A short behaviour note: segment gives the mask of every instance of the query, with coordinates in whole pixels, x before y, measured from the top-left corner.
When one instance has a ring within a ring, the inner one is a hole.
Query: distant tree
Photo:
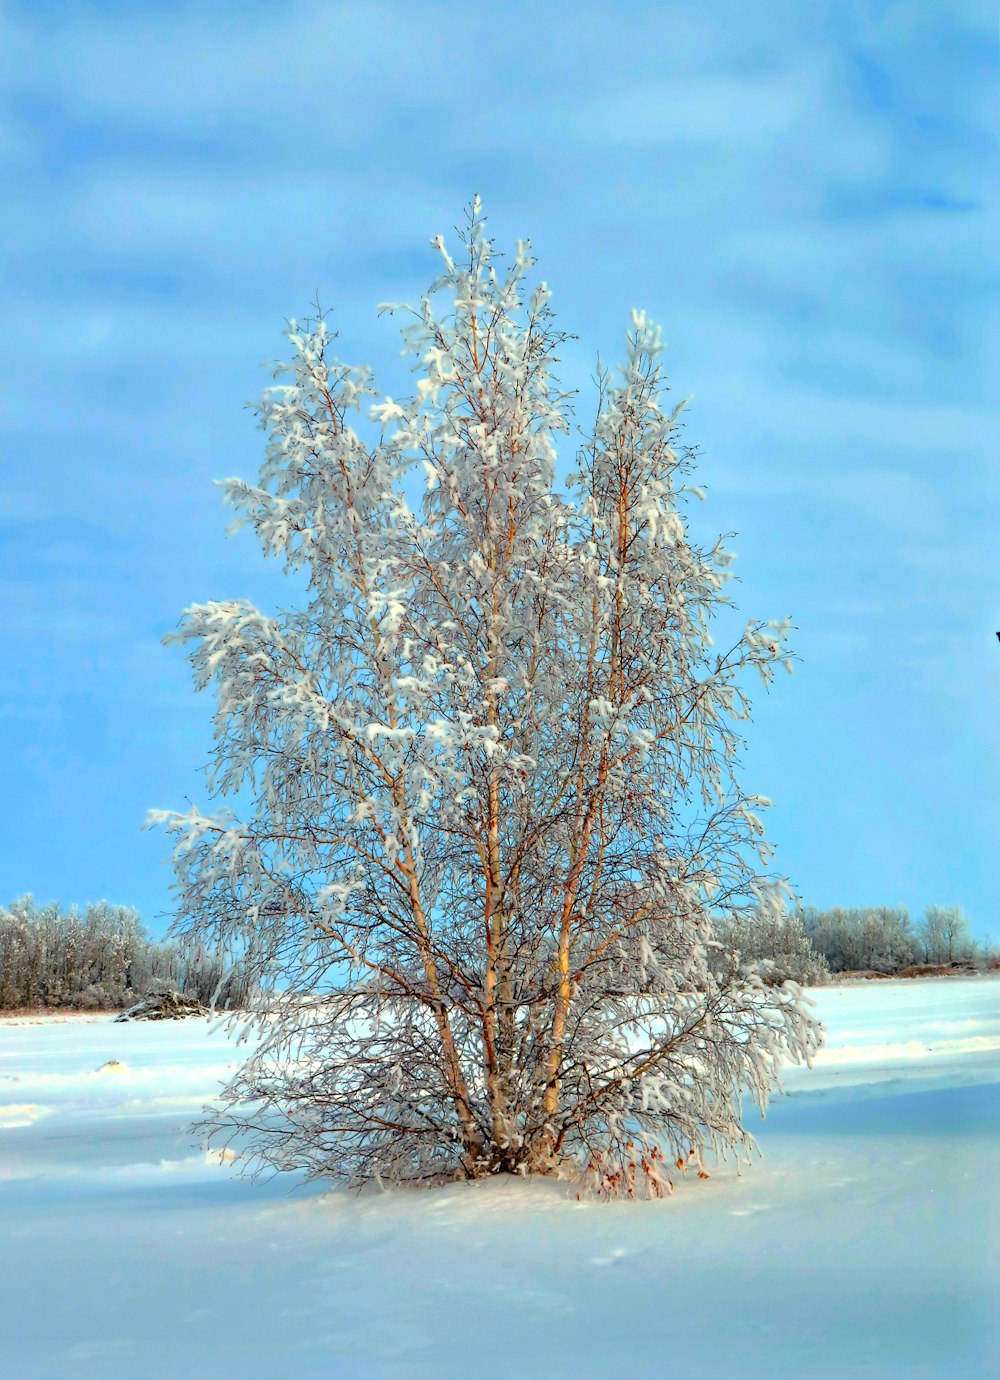
[[[825,911],[806,906],[800,912],[805,932],[814,948],[824,956],[832,972],[867,970],[889,973],[897,972],[917,959],[919,948],[908,911],[901,907],[835,908]]]
[[[734,924],[723,918],[718,924],[719,936],[724,941],[724,953],[738,952],[743,962],[756,968],[769,984],[792,981],[806,985],[820,985],[829,979],[830,971],[826,958],[816,949],[805,931],[801,914],[777,908],[767,908]]]
[[[942,964],[968,958],[972,955],[974,947],[967,918],[963,910],[956,906],[946,907],[930,906],[926,910],[919,929],[919,936],[925,962]]]
[[[863,913],[862,924],[862,966],[881,972],[894,972],[913,962],[917,954],[917,945],[909,913],[905,907],[879,907],[866,909]]]
[[[381,433],[364,440],[372,374],[336,361],[325,319],[290,326],[291,357],[259,408],[269,445],[258,485],[227,479],[224,492],[265,549],[309,582],[305,607],[271,616],[235,599],[190,607],[182,627],[199,688],[214,687],[218,702],[212,784],[244,812],[156,814],[177,837],[178,933],[241,955],[261,992],[259,1049],[227,1088],[217,1124],[261,1162],[362,1182],[581,1170],[607,1189],[664,1188],[668,1159],[747,1149],[740,1090],[765,1103],[782,1059],[807,1057],[819,1036],[795,988],[770,987],[731,958],[712,969],[715,909],[737,922],[773,891],[758,807],[736,782],[737,724],[749,711],[740,676],[753,670],[767,686],[784,658],[785,626],[754,623],[724,652],[712,649],[707,627],[725,598],[727,553],[692,543],[683,512],[693,454],[679,440],[678,411],[666,407],[659,332],[635,314],[621,377],[600,373],[598,415],[565,490],[555,483],[556,439],[568,430],[567,401],[552,376],[560,345],[543,283],[524,295],[532,260],[524,243],[506,270],[496,263],[477,203],[458,264],[438,239],[442,268],[403,335],[419,374],[413,401],[381,400],[370,411]],[[427,481],[420,506],[409,503],[414,468]]]

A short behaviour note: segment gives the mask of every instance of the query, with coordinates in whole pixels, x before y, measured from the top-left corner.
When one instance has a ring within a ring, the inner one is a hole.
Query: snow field
[[[349,1380],[416,1380],[432,1377],[574,1380],[687,1376],[938,1377],[967,1380],[1000,1374],[1000,981],[950,979],[824,988],[813,993],[829,1036],[813,1069],[792,1069],[758,1136],[765,1158],[741,1174],[723,1166],[705,1183],[680,1174],[676,1194],[664,1202],[581,1203],[564,1184],[500,1180],[421,1193],[350,1195],[279,1180],[250,1185],[192,1145],[187,1126],[242,1053],[231,1039],[205,1022],[115,1025],[107,1018],[0,1020],[0,1366],[5,1380],[189,1377],[345,1377]]]

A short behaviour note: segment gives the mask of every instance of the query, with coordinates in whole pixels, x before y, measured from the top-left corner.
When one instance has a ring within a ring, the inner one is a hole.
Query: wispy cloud
[[[856,726],[836,741],[858,780],[867,773],[879,732],[893,742],[868,800],[853,796],[845,768],[836,806],[870,830],[902,792],[897,826],[916,830],[922,795],[965,802],[941,821],[942,852],[884,883],[893,894],[987,905],[982,878],[963,892],[964,861],[990,849],[997,805],[983,790],[982,760],[1000,761],[988,670],[962,656],[999,609],[993,553],[999,514],[984,342],[997,218],[990,182],[993,6],[730,0],[703,5],[444,4],[79,4],[31,0],[0,13],[0,163],[4,172],[0,313],[0,539],[8,628],[9,762],[66,761],[65,792],[109,779],[97,762],[107,721],[143,725],[155,700],[156,730],[132,733],[121,763],[141,796],[145,780],[182,798],[204,753],[204,718],[173,699],[182,669],[163,652],[164,696],[157,700],[156,638],[190,599],[234,592],[276,597],[245,539],[225,545],[213,476],[253,469],[259,442],[241,405],[265,383],[257,362],[280,351],[280,321],[305,309],[317,289],[336,308],[347,356],[374,362],[391,392],[407,384],[392,325],[374,318],[378,300],[415,298],[434,266],[425,241],[455,223],[473,190],[483,193],[501,241],[532,234],[564,325],[582,338],[565,349],[568,380],[586,390],[596,351],[613,360],[631,307],[643,305],[664,322],[679,393],[695,392],[689,435],[702,444],[711,500],[697,522],[738,528],[745,611],[798,614],[807,660],[787,699],[789,741],[807,743],[810,722]],[[825,770],[804,748],[785,766],[764,718],[755,759],[790,808],[778,821],[783,861],[804,890],[819,890],[830,860],[803,825]],[[54,770],[6,823],[14,885],[43,890],[45,814],[60,807]],[[121,811],[111,810],[124,895],[158,909],[163,885]],[[83,897],[97,885],[87,866],[104,799],[99,792],[57,889]],[[947,778],[924,764],[916,745],[946,735],[964,714]],[[859,856],[852,895],[881,893],[883,879]],[[902,704],[913,742],[886,729]]]

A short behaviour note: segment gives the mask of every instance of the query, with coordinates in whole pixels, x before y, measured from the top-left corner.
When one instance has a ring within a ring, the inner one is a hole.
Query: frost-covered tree
[[[717,928],[718,938],[723,941],[723,962],[727,962],[734,953],[738,953],[746,964],[754,965],[767,982],[778,983],[789,980],[806,985],[819,985],[829,981],[830,971],[826,958],[813,945],[805,930],[801,913],[778,907],[766,907],[756,916],[740,917],[735,925],[726,915],[720,918]]]
[[[717,914],[735,924],[774,892],[758,807],[736,780],[747,671],[768,683],[785,658],[786,625],[753,623],[724,651],[713,647],[708,627],[726,596],[726,550],[693,542],[684,515],[693,456],[666,401],[659,332],[636,313],[620,374],[599,373],[597,415],[563,484],[557,478],[557,442],[569,432],[569,402],[553,375],[560,345],[545,284],[528,285],[533,262],[525,242],[506,265],[496,258],[476,201],[456,260],[437,238],[442,270],[417,308],[399,310],[417,382],[409,400],[379,399],[370,371],[340,362],[325,318],[290,325],[290,354],[258,409],[268,446],[258,483],[224,480],[225,497],[262,543],[308,586],[299,607],[269,615],[238,599],[189,607],[175,639],[189,646],[196,684],[218,698],[210,785],[222,802],[216,814],[154,812],[176,838],[177,932],[239,955],[258,990],[259,1045],[226,1090],[213,1125],[257,1164],[364,1182],[578,1171],[606,1191],[663,1190],[674,1161],[699,1166],[706,1151],[747,1153],[740,1093],[765,1104],[783,1059],[808,1058],[820,1037],[795,985],[771,986],[714,947]]]
[[[925,962],[941,964],[969,958],[974,950],[967,917],[961,907],[955,906],[946,907],[928,906],[919,927],[919,938]]]
[[[902,907],[834,908],[824,911],[811,907],[802,908],[800,916],[806,936],[818,953],[823,954],[832,972],[859,970],[895,973],[917,960],[919,947],[908,911]]]

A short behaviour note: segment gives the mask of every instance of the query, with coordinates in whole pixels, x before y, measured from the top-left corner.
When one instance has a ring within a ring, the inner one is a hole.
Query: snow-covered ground
[[[253,1186],[193,1147],[186,1126],[238,1056],[230,1040],[202,1022],[115,1025],[107,1018],[0,1020],[0,1373],[8,1380],[302,1377],[610,1380],[644,1377],[945,1377],[954,1380],[1000,1375],[1000,980],[948,980],[828,988],[814,994],[828,1031],[828,1044],[812,1070],[792,1070],[759,1135],[765,1158],[748,1171],[719,1170],[706,1182],[684,1181],[667,1202],[581,1203],[560,1184],[499,1182],[420,1193],[355,1196],[277,1181]]]

